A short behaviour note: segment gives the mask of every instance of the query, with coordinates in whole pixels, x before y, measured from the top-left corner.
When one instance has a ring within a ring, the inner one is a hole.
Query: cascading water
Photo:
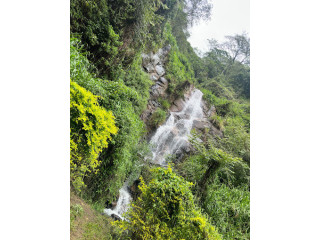
[[[164,166],[166,165],[165,158],[169,155],[173,155],[177,153],[180,149],[188,144],[188,138],[191,131],[194,120],[203,118],[203,112],[201,106],[201,102],[203,93],[199,90],[195,89],[192,93],[190,98],[186,101],[183,109],[179,112],[170,112],[170,115],[165,124],[159,127],[156,132],[154,136],[151,138],[150,143],[152,147],[152,162]],[[115,208],[113,209],[105,209],[103,212],[110,216],[114,214],[118,216],[123,220],[122,214],[126,212],[128,209],[129,204],[132,199],[128,190],[128,183],[126,182],[123,187],[119,191],[120,195]]]
[[[202,92],[196,88],[189,99],[185,104],[181,112],[171,112],[169,117],[165,124],[159,127],[150,142],[152,147],[153,158],[152,160],[153,162],[164,166],[166,164],[165,160],[166,156],[175,154],[184,146],[188,145],[188,137],[191,131],[194,120],[199,119],[203,117],[203,112],[201,106]]]
[[[110,216],[111,216],[114,214],[118,216],[123,220],[124,219],[122,216],[128,209],[130,201],[132,200],[132,196],[131,198],[129,191],[128,193],[128,184],[126,181],[124,185],[119,191],[119,198],[117,202],[116,207],[113,209],[107,208],[109,209],[104,209],[104,213],[105,213]]]

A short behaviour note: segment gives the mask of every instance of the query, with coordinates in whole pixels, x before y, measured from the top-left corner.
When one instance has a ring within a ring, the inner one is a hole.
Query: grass
[[[118,232],[118,228],[112,225],[113,220],[109,217],[105,216],[101,214],[103,207],[101,204],[90,204],[86,202],[78,196],[71,192],[70,203],[70,240],[105,240],[120,239],[121,236]]]

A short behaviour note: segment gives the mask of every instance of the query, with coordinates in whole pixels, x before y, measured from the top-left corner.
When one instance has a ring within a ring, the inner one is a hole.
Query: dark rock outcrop
[[[111,216],[114,220],[121,221],[122,220],[119,216],[115,214],[111,214]]]

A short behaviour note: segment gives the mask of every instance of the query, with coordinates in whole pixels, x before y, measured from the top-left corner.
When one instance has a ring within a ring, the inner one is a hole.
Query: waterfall
[[[124,185],[119,191],[119,198],[117,202],[116,207],[113,209],[107,208],[109,209],[104,209],[104,213],[110,216],[114,215],[113,214],[118,216],[122,219],[120,220],[124,220],[124,218],[122,216],[128,209],[130,203],[132,199],[128,190],[128,184],[126,181]]]
[[[163,166],[166,164],[165,159],[168,155],[173,155],[177,153],[181,148],[188,146],[188,138],[191,131],[194,120],[203,118],[203,112],[201,107],[202,93],[199,89],[195,89],[190,98],[186,102],[182,111],[178,112],[170,112],[170,115],[165,124],[159,127],[150,142],[152,147],[152,151],[153,157],[152,161]]]
[[[165,166],[166,165],[165,158],[169,155],[173,155],[177,153],[180,149],[188,145],[188,138],[191,131],[194,120],[203,118],[203,112],[201,106],[201,102],[203,93],[199,90],[195,89],[192,93],[190,97],[185,103],[183,109],[179,112],[170,112],[170,115],[165,124],[159,127],[153,137],[151,138],[150,143],[152,147],[152,162]],[[119,198],[116,207],[113,209],[105,209],[103,212],[110,216],[114,214],[118,216],[123,220],[124,219],[122,216],[128,209],[129,204],[132,199],[128,190],[128,184],[126,181],[124,185],[119,191]]]

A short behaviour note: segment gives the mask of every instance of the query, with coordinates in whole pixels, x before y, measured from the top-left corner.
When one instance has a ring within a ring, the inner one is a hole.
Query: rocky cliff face
[[[214,137],[218,136],[218,137],[222,138],[224,134],[211,123],[210,118],[214,116],[216,114],[216,110],[214,106],[212,106],[209,108],[207,103],[203,100],[202,99],[201,105],[202,111],[203,109],[204,117],[200,120],[194,120],[192,128],[195,129],[198,133],[203,134],[205,134],[206,133]]]
[[[167,79],[164,77],[165,73],[165,63],[167,59],[168,54],[172,46],[169,45],[161,49],[156,53],[142,54],[142,64],[145,71],[149,74],[150,78],[154,83],[150,90],[150,97],[148,101],[147,108],[142,114],[141,119],[146,123],[149,118],[156,109],[162,105],[158,101],[159,97],[163,98],[167,98],[168,96],[166,92],[169,84]]]

